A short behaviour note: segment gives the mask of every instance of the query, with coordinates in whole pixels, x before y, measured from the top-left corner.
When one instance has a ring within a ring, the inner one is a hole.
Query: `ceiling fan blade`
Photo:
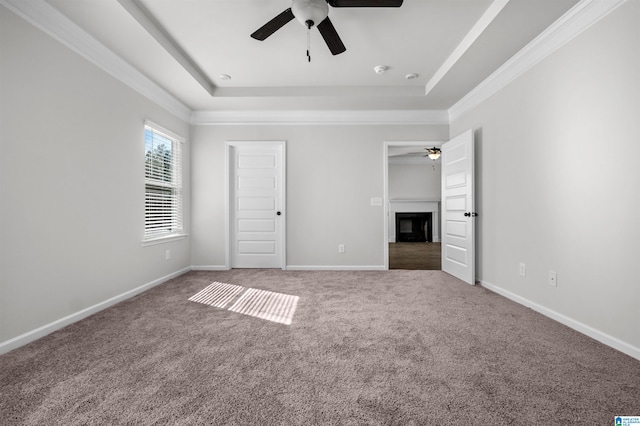
[[[294,17],[292,10],[289,8],[284,11],[268,22],[252,34],[251,33],[251,37],[258,40],[263,41],[286,24],[291,21]]]
[[[403,4],[403,0],[327,0],[328,4],[333,7],[399,7]]]
[[[317,25],[319,31],[326,43],[333,56],[344,52],[346,49],[337,32],[335,28],[327,16],[321,23]]]

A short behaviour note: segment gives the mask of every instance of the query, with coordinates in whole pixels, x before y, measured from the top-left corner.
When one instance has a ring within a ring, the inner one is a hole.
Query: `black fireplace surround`
[[[418,212],[414,213],[396,213],[396,242],[433,242],[432,229],[432,213],[423,213]]]

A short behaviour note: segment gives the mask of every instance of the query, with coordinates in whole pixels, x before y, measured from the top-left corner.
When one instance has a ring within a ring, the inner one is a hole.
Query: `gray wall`
[[[441,171],[440,162],[435,163],[431,162],[420,164],[404,164],[390,163],[388,169],[388,183],[389,199],[412,200],[420,199],[423,200],[440,199],[441,195]]]
[[[447,137],[449,126],[395,126],[359,125],[275,126],[196,126],[192,132],[192,197],[193,219],[192,258],[194,266],[204,268],[224,267],[225,258],[224,184],[225,180],[224,145],[226,140],[287,140],[287,267],[340,268],[382,268],[384,264],[384,216],[382,207],[371,207],[370,198],[383,196],[384,141],[413,140],[441,140]],[[345,254],[338,253],[338,244],[345,244]]]
[[[610,338],[612,342],[640,351],[640,323],[638,316],[640,289],[637,264],[640,253],[640,199],[637,186],[640,181],[640,25],[640,1],[629,1],[479,106],[451,124],[451,137],[473,128],[476,136],[478,184],[478,278],[556,316]],[[558,285],[555,289],[547,284],[548,270],[558,271]],[[527,277],[518,276],[518,262],[526,263]]]
[[[0,181],[0,343],[36,330],[190,266],[190,245],[188,239],[166,244],[142,247],[144,219],[144,119],[148,118],[181,135],[189,137],[189,125],[173,116],[0,6]],[[185,223],[188,232],[190,213],[190,187],[189,146],[187,142],[184,153]],[[165,249],[171,249],[171,260],[165,261]]]

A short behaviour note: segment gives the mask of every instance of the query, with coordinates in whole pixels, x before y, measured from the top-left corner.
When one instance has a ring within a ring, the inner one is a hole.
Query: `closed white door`
[[[230,268],[284,268],[284,227],[285,165],[285,142],[270,142],[228,142],[229,176],[229,214]]]
[[[474,197],[474,148],[472,131],[470,130],[442,145],[442,270],[470,284],[475,284],[475,217],[476,217]]]

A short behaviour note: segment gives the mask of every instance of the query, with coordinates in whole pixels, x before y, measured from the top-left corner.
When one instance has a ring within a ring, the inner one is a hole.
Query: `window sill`
[[[141,243],[143,247],[161,244],[167,243],[184,239],[189,236],[186,234],[173,234],[171,235],[163,236],[151,239],[145,240]]]

